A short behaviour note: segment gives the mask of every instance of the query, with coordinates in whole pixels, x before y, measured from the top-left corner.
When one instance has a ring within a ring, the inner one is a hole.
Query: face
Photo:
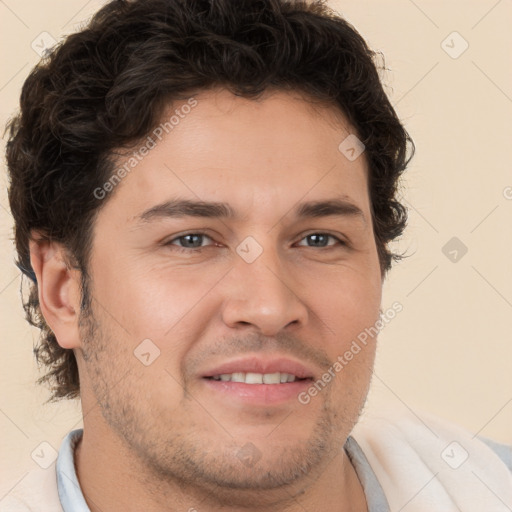
[[[198,93],[190,109],[174,105],[164,122],[179,109],[179,121],[157,138],[154,146],[128,172],[99,213],[94,226],[94,242],[89,264],[91,309],[81,324],[82,347],[77,351],[84,409],[98,401],[103,415],[84,417],[86,428],[97,428],[122,441],[124,446],[156,476],[224,488],[268,489],[295,481],[306,472],[316,472],[340,448],[357,420],[367,394],[374,360],[375,339],[371,341],[349,360],[344,356],[358,335],[378,320],[381,295],[381,275],[373,232],[364,154],[351,162],[337,147],[353,131],[332,108],[315,107],[296,94],[276,92],[256,101],[236,97],[225,90]],[[129,161],[125,156],[117,162],[118,169]]]

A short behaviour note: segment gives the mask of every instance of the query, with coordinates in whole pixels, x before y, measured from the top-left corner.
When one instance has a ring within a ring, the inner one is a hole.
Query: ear
[[[68,263],[67,252],[61,244],[40,239],[32,238],[29,243],[31,265],[37,277],[38,295],[41,311],[48,325],[54,333],[61,348],[71,349],[80,347],[80,341],[78,325],[81,295],[80,288],[80,271],[73,269]]]

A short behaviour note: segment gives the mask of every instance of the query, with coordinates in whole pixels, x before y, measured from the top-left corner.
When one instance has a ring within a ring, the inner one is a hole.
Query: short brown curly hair
[[[31,275],[29,245],[32,229],[65,246],[82,274],[82,306],[87,307],[87,265],[91,247],[94,218],[106,201],[98,201],[93,193],[113,172],[112,152],[117,148],[127,147],[146,136],[157,124],[166,105],[212,87],[224,87],[236,95],[255,99],[267,89],[296,90],[329,104],[343,113],[366,147],[365,153],[369,166],[369,190],[376,243],[383,276],[398,256],[389,251],[387,244],[404,231],[407,211],[397,198],[397,182],[414,152],[414,144],[400,122],[381,85],[376,56],[356,30],[322,1],[249,0],[113,0],[98,11],[86,28],[66,38],[31,71],[22,88],[20,113],[8,124],[7,160],[10,180],[9,199],[15,222],[15,239],[19,268]],[[52,384],[53,399],[79,397],[80,389],[77,365],[73,351],[61,348],[41,314],[35,281],[24,304],[28,321],[41,329],[41,338],[34,350],[39,363],[47,366],[47,373],[39,380]]]

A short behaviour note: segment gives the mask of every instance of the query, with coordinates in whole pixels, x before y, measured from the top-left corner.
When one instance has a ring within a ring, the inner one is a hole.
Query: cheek
[[[330,344],[326,348],[331,356],[333,351],[338,355],[339,351],[344,351],[348,345],[367,329],[374,326],[379,318],[381,299],[381,289],[380,274],[370,271],[366,273],[355,272],[351,269],[345,269],[325,279],[322,286],[318,286],[318,282],[314,282],[304,285],[310,290],[309,299],[311,308],[326,332],[330,334],[329,338]]]
[[[362,274],[354,272],[347,272],[343,279],[333,280],[326,293],[318,294],[317,309],[330,334],[325,340],[329,340],[324,347],[332,364],[324,378],[330,382],[330,395],[333,401],[345,408],[349,403],[358,408],[366,397],[372,374],[377,340],[375,325],[380,316],[381,292],[380,275],[376,273],[374,278],[370,278],[371,273]]]
[[[213,269],[208,273],[196,271],[191,268],[149,268],[139,263],[112,259],[99,266],[94,278],[99,284],[95,294],[102,305],[108,306],[107,314],[103,315],[106,321],[130,346],[133,352],[145,340],[151,340],[160,350],[159,359],[172,373],[178,375],[179,362],[186,354],[192,340],[200,339],[207,328],[207,324],[215,314],[215,304],[211,298],[216,285],[222,277],[223,273]],[[151,344],[146,343],[151,349]]]
[[[187,313],[200,298],[209,281],[204,279],[203,286],[185,269],[160,269],[135,258],[131,260],[118,257],[102,258],[101,262],[99,256],[96,263],[94,276],[96,295],[102,303],[112,308],[112,313],[116,313],[116,319],[128,330],[135,330],[144,335],[139,329],[147,329],[162,335],[170,329]]]

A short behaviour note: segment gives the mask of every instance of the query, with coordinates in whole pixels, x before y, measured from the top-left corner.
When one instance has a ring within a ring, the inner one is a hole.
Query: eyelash
[[[164,243],[163,246],[172,246],[175,251],[187,253],[194,252],[198,253],[208,247],[215,246],[215,243],[204,246],[196,247],[182,247],[174,243],[179,240],[188,236],[200,236],[205,237],[213,241],[212,237],[205,233],[198,231],[185,233],[174,238]],[[346,241],[342,240],[336,236],[329,233],[317,231],[319,232],[312,232],[305,235],[296,243],[300,242],[311,236],[316,235],[326,236],[330,239],[334,239],[337,243],[324,246],[317,247],[311,246],[301,246],[304,247],[324,249],[332,248],[338,245],[341,246],[348,247],[349,245]]]

